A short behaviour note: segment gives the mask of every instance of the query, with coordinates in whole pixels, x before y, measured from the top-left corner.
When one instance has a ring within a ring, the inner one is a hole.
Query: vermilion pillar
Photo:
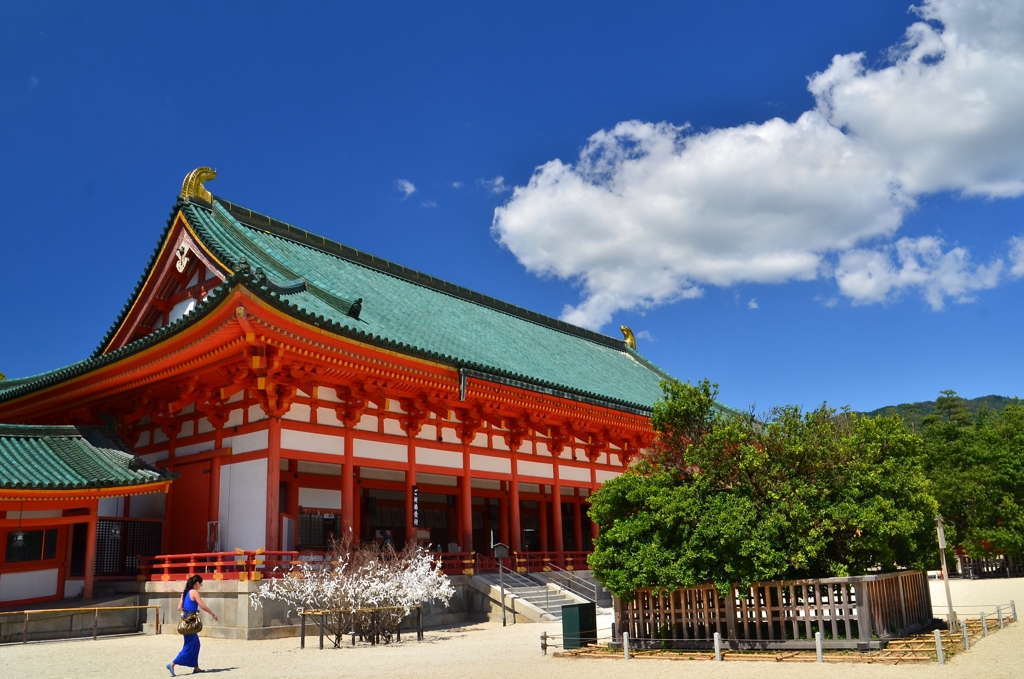
[[[558,467],[558,457],[553,457],[553,468],[554,472],[552,490],[552,515],[554,539],[554,551],[561,554],[564,550],[562,514],[561,491]]]
[[[355,471],[353,459],[354,455],[354,446],[351,428],[346,428],[344,432],[344,443],[345,447],[342,477],[342,530],[343,540],[356,541],[354,511],[356,501],[354,487],[354,477]]]
[[[98,501],[92,500],[89,506],[89,518],[87,532],[87,543],[86,548],[84,582],[83,598],[87,600],[93,598],[93,593],[96,565],[97,537],[97,525]]]
[[[271,417],[268,422],[267,490],[266,497],[266,549],[271,552],[279,549],[280,518],[279,514],[280,494],[280,465],[281,453],[280,449],[281,433],[281,426],[280,419],[276,417]]]
[[[513,451],[511,463],[511,473],[512,479],[510,483],[509,496],[511,508],[511,540],[510,545],[513,552],[522,552],[521,535],[522,537],[521,524],[519,486],[517,470],[517,462],[515,453]]]
[[[460,510],[459,514],[460,528],[460,542],[461,552],[473,552],[471,475],[470,466],[470,448],[468,444],[463,444],[463,471],[462,484],[460,492]]]
[[[415,438],[410,434],[408,441],[408,465],[405,475],[405,511],[406,523],[405,538],[407,543],[416,540],[417,527],[414,525],[413,488],[416,482],[416,453]]]

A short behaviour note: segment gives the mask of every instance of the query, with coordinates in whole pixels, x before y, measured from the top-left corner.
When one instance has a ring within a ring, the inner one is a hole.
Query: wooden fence
[[[630,602],[615,599],[616,632],[628,631],[631,644],[643,647],[690,648],[712,648],[716,631],[726,645],[737,649],[814,649],[814,634],[821,631],[825,648],[864,650],[883,647],[888,640],[916,632],[932,623],[931,602],[926,575],[918,571],[904,571],[882,575],[755,583],[748,588],[733,587],[728,596],[721,596],[713,585],[670,591],[640,590]]]

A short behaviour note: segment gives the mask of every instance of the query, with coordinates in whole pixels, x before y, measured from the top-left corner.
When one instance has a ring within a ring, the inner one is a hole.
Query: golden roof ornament
[[[627,326],[621,324],[620,329],[624,337],[624,341],[626,345],[636,351],[636,341],[635,336],[632,330]]]
[[[183,182],[180,196],[182,199],[197,198],[208,203],[212,203],[212,195],[204,186],[204,182],[216,178],[217,172],[209,167],[200,167],[187,174]]]

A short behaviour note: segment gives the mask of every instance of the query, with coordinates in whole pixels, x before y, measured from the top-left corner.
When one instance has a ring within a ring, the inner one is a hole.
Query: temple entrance
[[[179,474],[179,479],[170,486],[168,521],[171,525],[168,553],[177,554],[199,553],[207,551],[207,523],[209,519],[209,509],[212,473],[210,460],[192,462],[176,463],[168,467],[170,471]]]

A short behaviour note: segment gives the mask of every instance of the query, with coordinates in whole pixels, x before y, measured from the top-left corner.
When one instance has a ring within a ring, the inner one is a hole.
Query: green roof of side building
[[[135,486],[161,482],[171,479],[169,475],[151,467],[134,457],[120,440],[109,438],[98,431],[69,426],[0,425],[0,489],[17,490],[72,490]]]
[[[86,361],[41,375],[0,383],[0,402],[63,380],[150,345],[201,318],[229,287],[242,281],[282,311],[346,337],[402,353],[577,398],[632,411],[647,412],[661,396],[660,381],[670,377],[620,340],[518,307],[364,253],[218,198],[211,203],[182,199],[168,221],[169,230],[179,209],[206,248],[236,273],[187,316],[110,354],[102,353],[135,300],[167,234],[165,230],[147,269],[132,295],[96,353]],[[362,302],[359,311],[353,314],[356,301]]]

